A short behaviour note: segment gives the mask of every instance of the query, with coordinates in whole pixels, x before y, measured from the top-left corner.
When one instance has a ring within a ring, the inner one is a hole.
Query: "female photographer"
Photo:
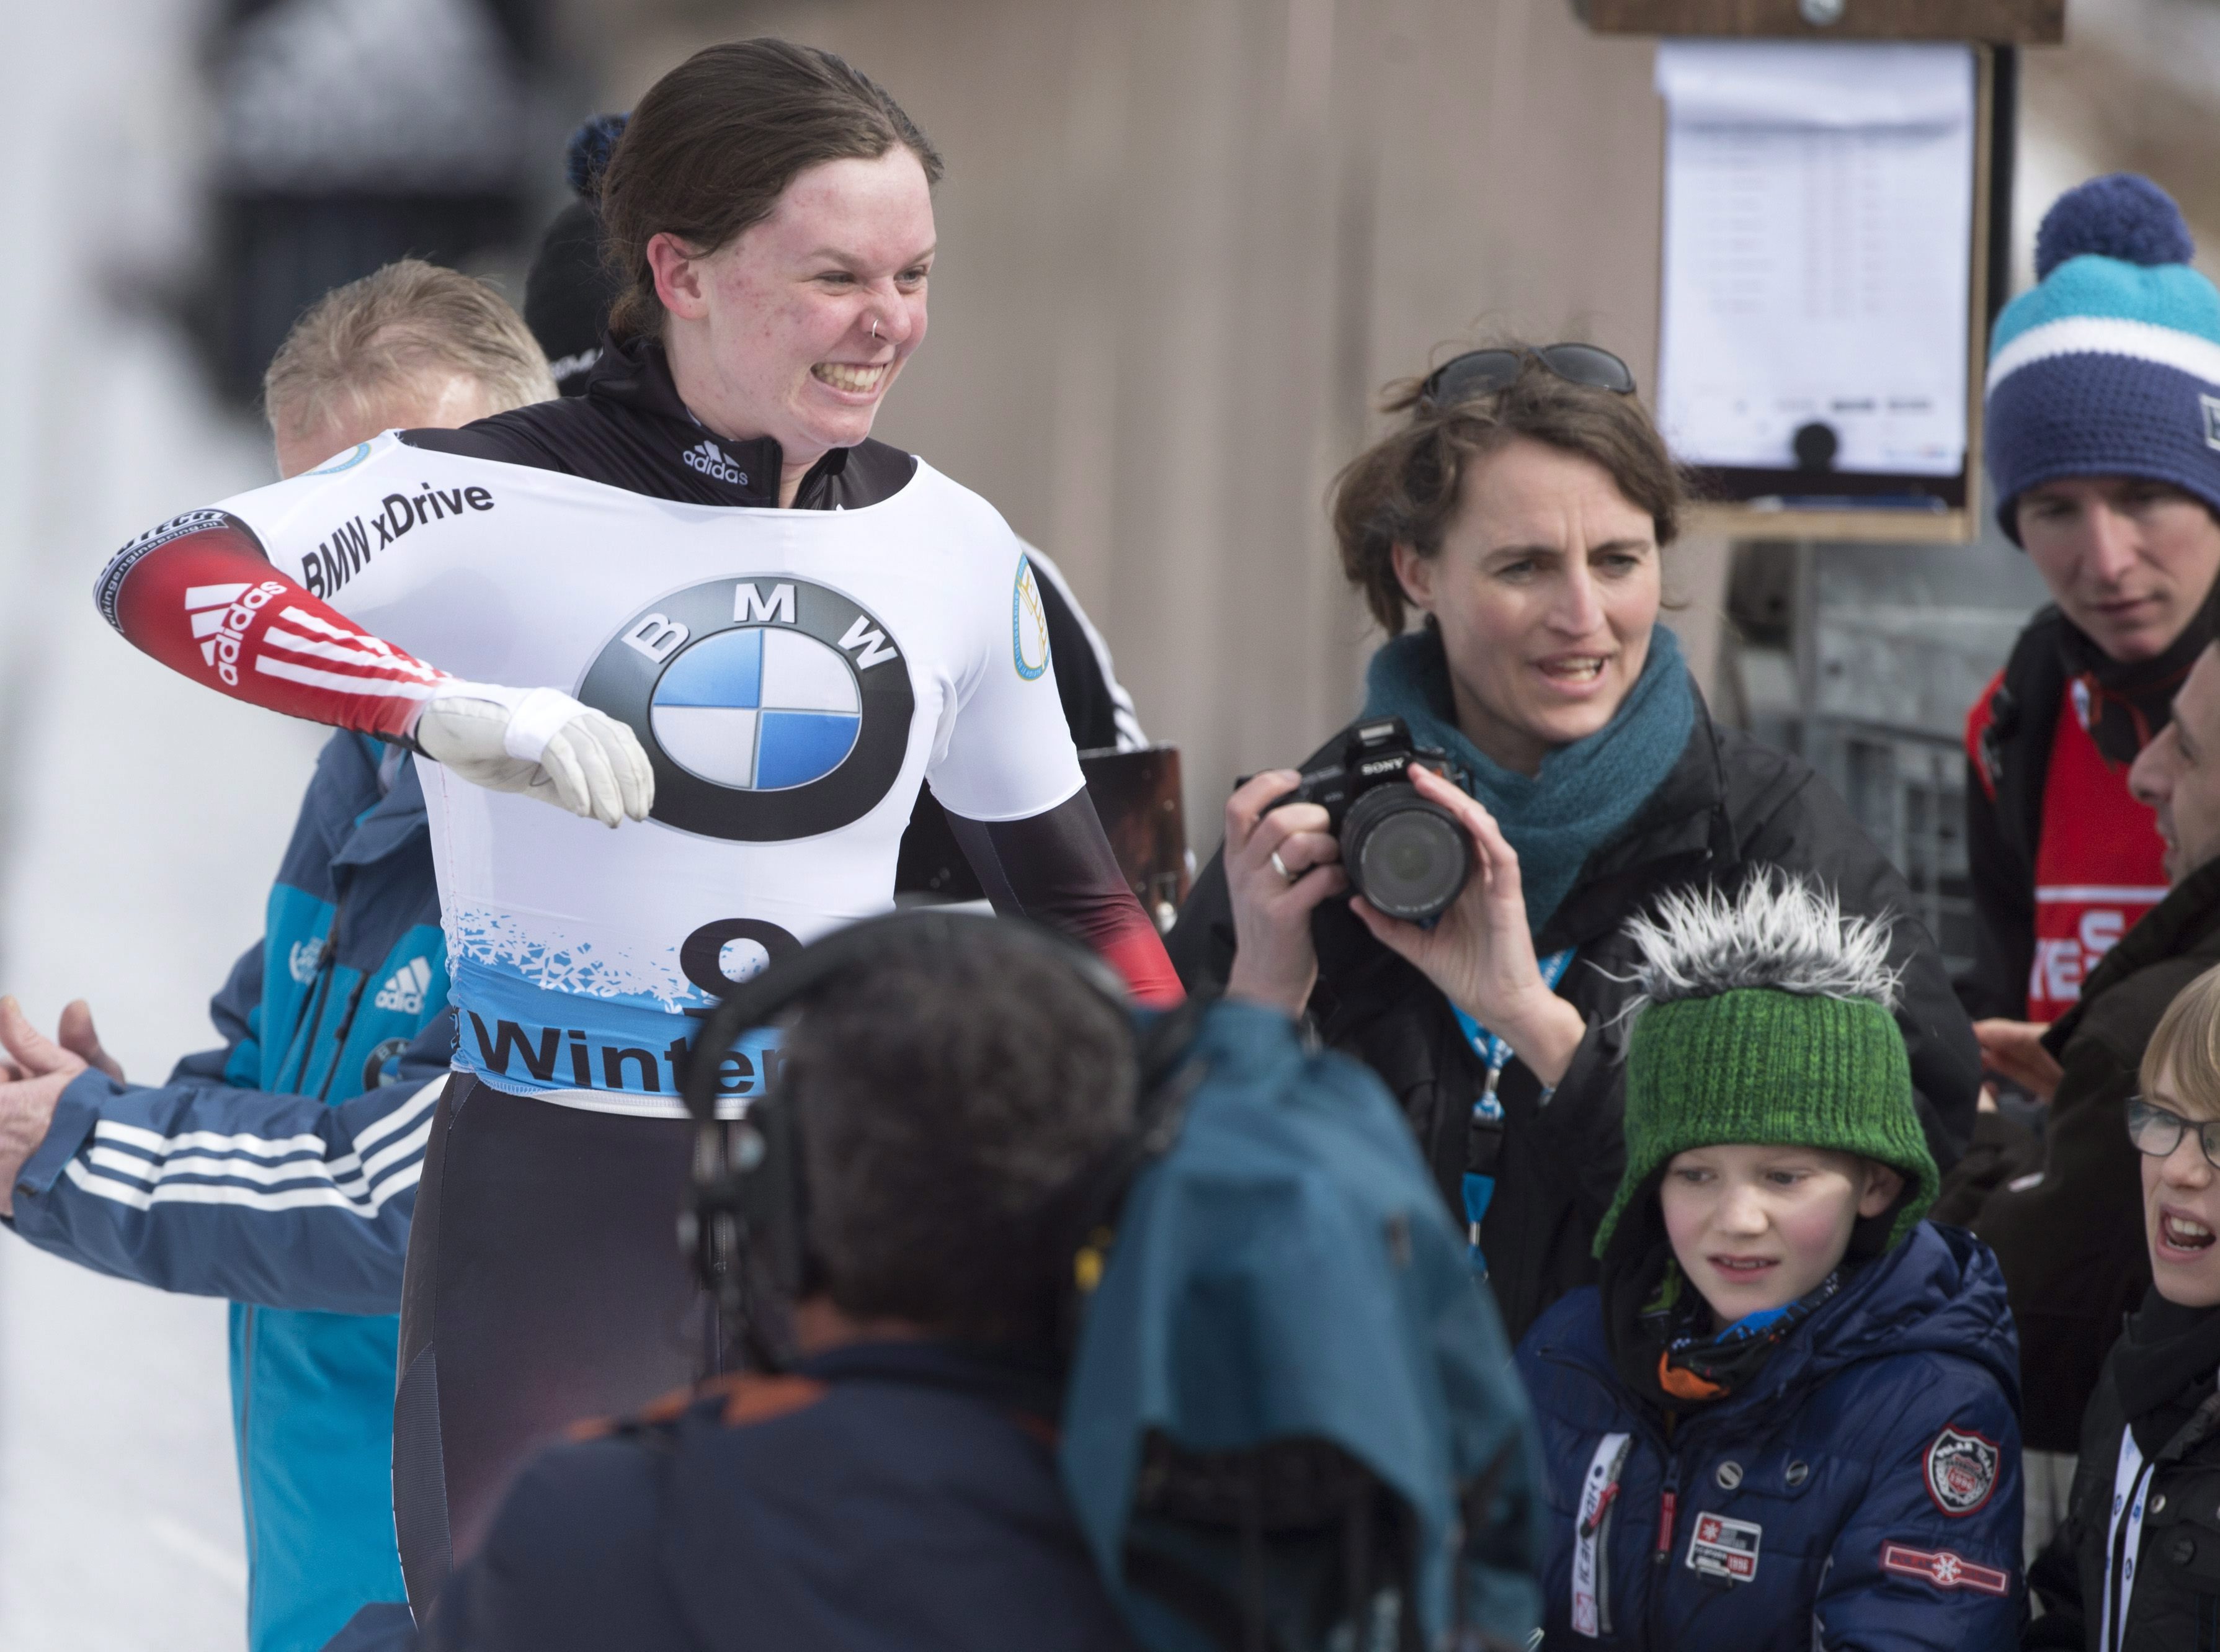
[[[1274,806],[1301,777],[1286,770],[1256,776],[1228,801],[1225,840],[1183,911],[1169,950],[1191,992],[1234,987],[1312,1018],[1325,1042],[1371,1063],[1399,1095],[1446,1198],[1470,1222],[1513,1337],[1556,1298],[1593,1275],[1589,1245],[1620,1177],[1624,1025],[1631,955],[1623,921],[1675,888],[1737,885],[1748,866],[1768,863],[1816,876],[1850,913],[1897,913],[1891,959],[1902,973],[1899,1007],[1923,1120],[1937,1160],[1949,1164],[1971,1127],[1979,1075],[1975,1043],[1903,881],[1810,768],[1712,721],[1660,615],[1663,564],[1683,502],[1678,475],[1622,361],[1599,348],[1561,345],[1468,352],[1394,397],[1403,424],[1359,456],[1338,479],[1333,516],[1345,572],[1389,637],[1370,661],[1363,720],[1400,716],[1417,744],[1445,752],[1455,785],[1412,765],[1410,782],[1470,834],[1474,869],[1460,896],[1430,926],[1398,921],[1353,894],[1327,809],[1312,802]],[[1302,764],[1306,773],[1338,761],[1347,730]]]

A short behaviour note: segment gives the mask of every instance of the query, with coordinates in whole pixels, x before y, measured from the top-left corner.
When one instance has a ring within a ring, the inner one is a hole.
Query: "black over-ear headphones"
[[[1099,957],[1069,938],[1026,920],[941,908],[901,911],[843,928],[776,962],[723,996],[700,1032],[683,1092],[697,1131],[689,1188],[678,1223],[680,1246],[716,1307],[723,1332],[735,1333],[751,1368],[776,1372],[790,1362],[768,1322],[814,1284],[807,1244],[808,1194],[794,1103],[776,1078],[777,1061],[765,1063],[767,1083],[736,1118],[719,1118],[722,1057],[746,1032],[770,1025],[851,971],[884,957],[891,944],[926,951],[987,926],[1081,976],[1123,1016],[1132,1007],[1123,982]],[[1140,1099],[1134,1128],[1074,1180],[1044,1217],[1043,1244],[1070,1256],[1072,1282],[1059,1309],[1066,1345],[1076,1334],[1079,1306],[1098,1277],[1117,1210],[1136,1172],[1169,1145],[1200,1069],[1183,1061],[1197,1012],[1185,1008],[1159,1018],[1139,1039]],[[1191,1069],[1183,1082],[1166,1082],[1182,1068]],[[766,1284],[776,1300],[763,1300]]]

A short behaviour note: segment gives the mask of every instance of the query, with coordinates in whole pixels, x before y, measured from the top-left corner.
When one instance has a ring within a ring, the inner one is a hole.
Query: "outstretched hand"
[[[2049,1103],[2063,1075],[2062,1067],[2041,1041],[2051,1024],[1999,1018],[1978,1020],[1973,1024],[1985,1069],[2021,1086],[2042,1103]]]
[[[1517,855],[1488,811],[1462,790],[1429,770],[1412,764],[1406,776],[1422,796],[1450,811],[1465,829],[1475,848],[1475,870],[1457,899],[1430,928],[1382,914],[1358,895],[1350,907],[1378,940],[1418,968],[1456,1006],[1507,1044],[1546,1087],[1561,1080],[1586,1032],[1584,1019],[1542,977],[1529,930]]]
[[[10,1058],[0,1067],[0,1216],[13,1216],[12,1197],[17,1175],[46,1138],[59,1098],[69,1083],[91,1066],[120,1081],[122,1069],[102,1048],[84,1001],[75,1001],[63,1011],[59,1044],[37,1032],[13,996],[0,997],[0,1043]]]

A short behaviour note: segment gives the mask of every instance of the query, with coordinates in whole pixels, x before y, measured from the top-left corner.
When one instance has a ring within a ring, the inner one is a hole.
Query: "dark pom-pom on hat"
[[[2036,238],[2036,278],[2046,279],[2055,268],[2075,256],[2095,254],[2145,266],[2188,263],[2194,254],[2194,243],[2176,203],[2162,189],[2141,174],[2117,173],[2092,180],[2062,195],[2043,217]]]
[[[565,175],[571,189],[581,197],[590,200],[597,195],[600,183],[617,141],[628,124],[629,113],[599,114],[583,123],[570,138],[565,154]]]

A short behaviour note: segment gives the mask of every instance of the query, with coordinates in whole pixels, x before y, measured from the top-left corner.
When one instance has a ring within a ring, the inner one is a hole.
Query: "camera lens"
[[[1450,811],[1425,799],[1409,784],[1397,782],[1369,791],[1350,807],[1342,832],[1343,862],[1357,892],[1382,913],[1412,921],[1424,921],[1445,911],[1462,890],[1471,870],[1471,847],[1464,831]]]

